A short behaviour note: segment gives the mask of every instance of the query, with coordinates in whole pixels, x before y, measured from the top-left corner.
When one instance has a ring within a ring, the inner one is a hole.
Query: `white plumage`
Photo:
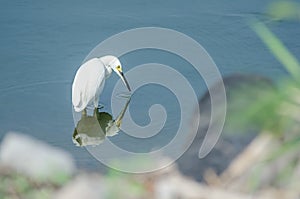
[[[91,59],[80,66],[80,67],[76,73],[73,83],[72,88],[72,103],[74,108],[76,112],[80,112],[84,110],[89,104],[93,104],[96,109],[98,106],[99,97],[104,87],[105,79],[109,77],[112,71],[115,71],[122,80],[127,87],[130,92],[130,87],[123,74],[121,64],[117,57],[109,55],[110,56],[106,56],[99,58],[95,58]]]

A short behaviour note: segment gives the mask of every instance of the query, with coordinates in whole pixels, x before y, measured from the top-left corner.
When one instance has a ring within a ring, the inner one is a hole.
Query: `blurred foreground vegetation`
[[[268,186],[280,189],[293,190],[300,190],[300,183],[296,180],[300,178],[300,83],[300,64],[296,57],[289,51],[281,40],[263,23],[257,20],[253,20],[249,23],[251,27],[268,49],[273,56],[278,60],[290,75],[276,82],[276,87],[272,89],[256,91],[264,93],[258,99],[247,106],[243,115],[237,110],[232,114],[231,123],[234,128],[259,128],[262,135],[257,138],[262,140],[267,138],[270,143],[261,142],[261,145],[253,145],[252,151],[254,151],[259,147],[263,147],[259,154],[255,154],[257,159],[250,159],[254,162],[247,162],[250,164],[257,164],[256,168],[246,171],[249,175],[245,183],[249,185],[253,190]],[[267,13],[275,20],[300,20],[300,4],[292,1],[276,1],[267,9]],[[246,88],[235,93],[237,98],[242,96],[252,88]],[[297,37],[294,42],[298,42]]]

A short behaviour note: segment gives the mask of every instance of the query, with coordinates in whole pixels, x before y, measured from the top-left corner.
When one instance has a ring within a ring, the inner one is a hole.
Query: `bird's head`
[[[126,79],[124,75],[122,70],[122,66],[118,58],[114,57],[114,59],[109,63],[109,67],[111,67],[111,68],[122,80],[124,84],[125,84],[129,91],[131,91],[129,84]]]

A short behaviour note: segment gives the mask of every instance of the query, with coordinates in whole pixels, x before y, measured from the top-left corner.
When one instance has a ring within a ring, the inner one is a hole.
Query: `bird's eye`
[[[115,68],[120,71],[121,70],[121,66],[119,65]]]

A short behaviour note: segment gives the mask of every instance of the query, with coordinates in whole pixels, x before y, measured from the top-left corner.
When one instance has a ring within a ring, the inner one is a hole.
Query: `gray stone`
[[[60,149],[51,146],[43,142],[24,134],[18,133],[9,132],[5,136],[1,144],[0,149],[0,165],[7,166],[32,178],[39,180],[55,180],[55,178],[64,178],[70,176],[74,173],[75,169],[75,165],[73,159],[70,154]]]
[[[57,193],[54,199],[85,199],[83,198],[89,199],[93,199],[106,198],[105,195],[105,189],[107,189],[103,179],[98,175],[84,174],[78,176]]]
[[[199,101],[200,115],[200,125],[196,136],[192,144],[189,148],[177,161],[179,169],[182,173],[195,179],[202,182],[204,173],[209,168],[215,170],[219,175],[230,163],[250,142],[258,132],[257,129],[239,129],[239,132],[234,132],[230,126],[230,120],[231,116],[234,111],[238,112],[242,117],[245,111],[245,108],[267,93],[275,88],[273,84],[269,79],[256,75],[248,75],[236,74],[225,78],[223,80],[226,92],[227,102],[227,111],[225,124],[221,136],[211,152],[207,156],[202,159],[198,159],[198,153],[207,131],[211,117],[211,106],[210,95],[207,91]],[[221,82],[217,82],[211,89],[218,93],[221,88],[222,90]],[[222,96],[218,96],[217,101],[223,100]],[[199,117],[199,115],[194,115],[193,118]],[[217,104],[216,110],[220,109]],[[195,122],[191,125],[196,125]]]

